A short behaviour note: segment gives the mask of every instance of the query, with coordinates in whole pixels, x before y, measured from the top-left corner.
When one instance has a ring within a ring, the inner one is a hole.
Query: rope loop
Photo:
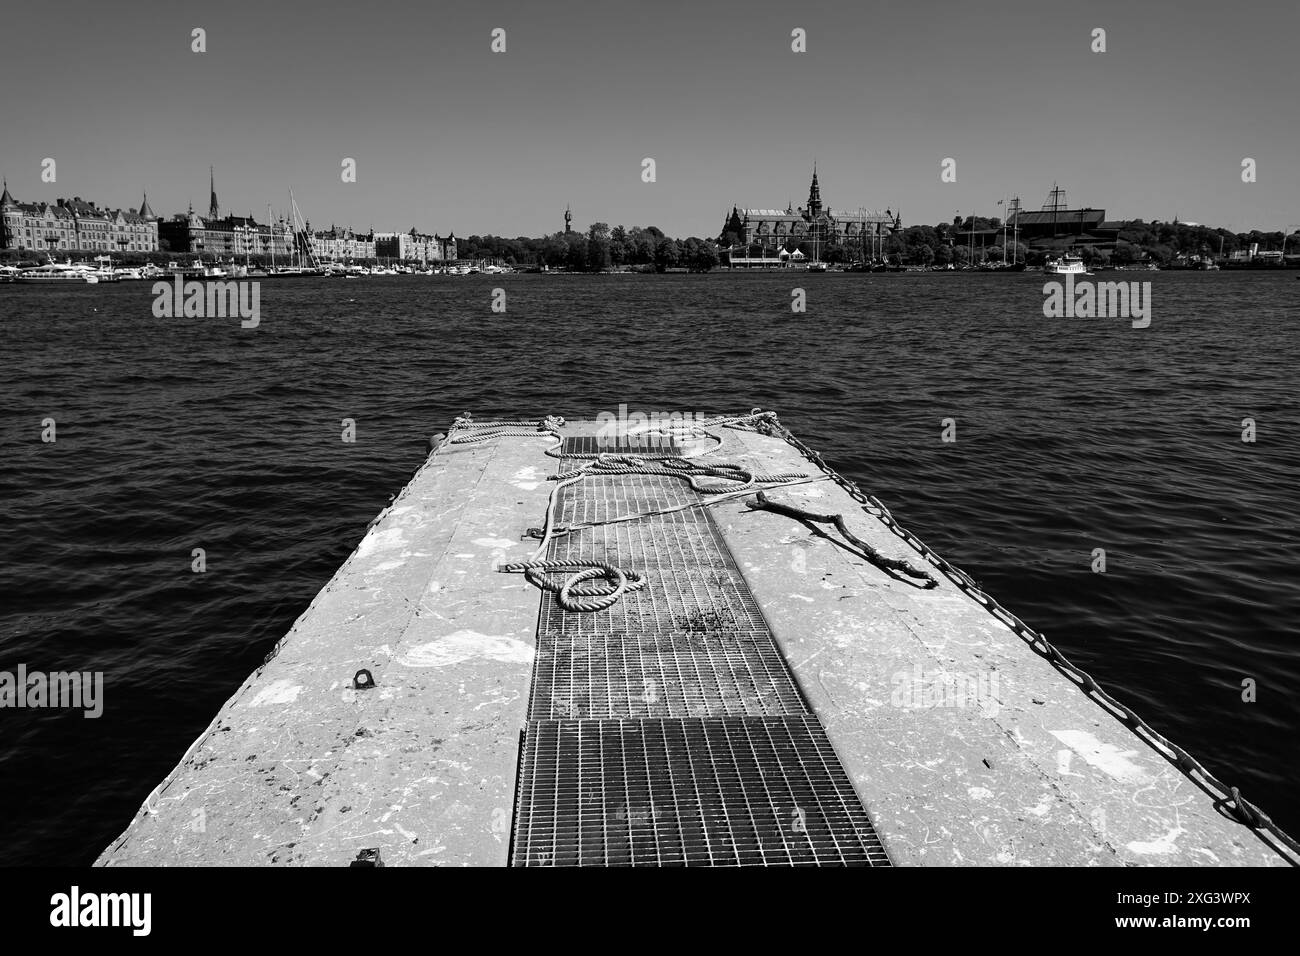
[[[501,566],[500,571],[517,573],[522,571],[529,582],[540,589],[555,594],[557,603],[567,612],[593,612],[609,608],[623,596],[641,590],[647,584],[644,575],[634,571],[627,571],[607,563],[584,561],[552,561],[542,560],[509,563]],[[550,572],[574,571],[557,584],[550,576]],[[588,584],[598,579],[604,579],[604,584]]]

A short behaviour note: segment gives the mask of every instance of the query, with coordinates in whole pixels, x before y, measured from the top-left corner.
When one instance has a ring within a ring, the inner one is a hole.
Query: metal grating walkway
[[[778,651],[767,636],[726,631],[710,635],[683,632],[672,634],[539,635],[529,712],[530,719],[649,717],[700,717],[730,715],[787,715],[807,712],[805,705]]]
[[[511,854],[511,865],[890,865],[865,811],[815,715],[810,710],[736,564],[710,517],[699,496],[685,481],[665,476],[623,475],[586,478],[562,490],[555,519],[558,526],[595,523],[672,508],[671,513],[577,529],[551,540],[548,559],[604,561],[647,574],[648,584],[600,613],[568,613],[544,592],[520,766]],[[565,438],[564,451],[583,455],[594,438]],[[566,457],[559,462],[560,473],[576,468],[581,460]]]
[[[562,456],[589,458],[602,454],[632,455],[653,453],[666,454],[676,454],[679,447],[674,439],[657,432],[646,432],[629,434],[623,433],[612,436],[594,435],[570,436],[563,438],[560,452]]]
[[[743,718],[673,720],[572,720],[531,722],[526,732],[512,855],[515,865],[699,865],[722,866],[783,865],[890,865],[855,792],[814,716]]]

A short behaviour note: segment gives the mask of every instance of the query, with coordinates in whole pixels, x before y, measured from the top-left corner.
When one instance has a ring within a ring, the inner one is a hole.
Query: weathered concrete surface
[[[524,723],[540,595],[521,578],[492,570],[496,555],[522,558],[537,544],[519,540],[523,529],[540,523],[551,484],[543,479],[555,462],[540,453],[553,440],[526,437],[442,448],[428,460],[285,637],[279,655],[235,692],[210,729],[98,862],[103,865],[286,864],[345,865],[363,848],[379,847],[385,864],[505,865],[507,858],[520,731]],[[372,671],[377,685],[370,690],[351,690],[352,675],[361,667]]]
[[[480,444],[444,447],[424,466],[287,635],[280,655],[243,685],[122,836],[100,857],[100,864],[347,864],[365,847],[379,847],[386,864],[503,865],[507,860],[520,732],[524,724],[540,596],[521,577],[493,571],[494,556],[525,557],[537,543],[520,536],[542,521],[556,460],[543,454],[549,439],[511,437]],[[1246,828],[1219,815],[1203,792],[1031,650],[1013,632],[945,579],[934,591],[900,582],[791,517],[749,509],[741,497],[708,506],[780,645],[860,794],[894,863],[906,865],[1273,865],[1286,863]],[[857,534],[888,555],[920,559],[835,484],[821,481],[768,493],[818,511],[843,513]],[[787,442],[723,428],[724,444],[712,458],[753,463],[760,471],[816,471]],[[377,688],[349,690],[352,674],[362,666],[374,672]],[[964,678],[976,693],[943,696],[943,676]],[[594,423],[570,423],[565,434],[593,434]]]
[[[1287,865],[1284,860],[1245,827],[1218,814],[1210,797],[1025,644],[1014,632],[940,574],[941,587],[926,591],[892,577],[790,517],[748,508],[741,498],[710,509],[792,668],[849,773],[893,862],[900,865]],[[842,512],[853,532],[885,554],[928,567],[910,548],[830,481],[768,492],[770,497],[817,512]],[[720,457],[752,461],[768,471],[816,469],[783,440],[730,429]],[[943,693],[944,677],[961,679],[968,694]],[[818,525],[837,541],[841,540],[833,526]],[[1177,741],[1195,754],[1195,741]]]

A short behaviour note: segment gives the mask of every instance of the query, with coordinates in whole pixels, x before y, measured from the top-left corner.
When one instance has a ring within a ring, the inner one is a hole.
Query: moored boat
[[[90,268],[74,266],[70,262],[63,264],[51,262],[44,265],[22,270],[11,280],[18,283],[41,284],[53,282],[79,282],[97,284],[100,278]]]
[[[1061,275],[1070,274],[1080,275],[1088,274],[1082,258],[1075,255],[1066,254],[1059,257],[1048,259],[1044,267],[1044,273]]]

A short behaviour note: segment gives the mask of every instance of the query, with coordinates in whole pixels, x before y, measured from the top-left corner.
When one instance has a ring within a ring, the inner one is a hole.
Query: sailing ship
[[[291,189],[289,189],[289,221],[281,223],[290,246],[290,265],[279,267],[272,265],[269,275],[283,277],[322,277],[326,275],[326,271],[315,255],[311,243],[311,236]]]
[[[819,240],[818,236],[819,232],[818,226],[815,221],[811,226],[812,240],[812,247],[813,257],[806,267],[808,272],[824,272],[828,271],[828,265],[819,259]]]

